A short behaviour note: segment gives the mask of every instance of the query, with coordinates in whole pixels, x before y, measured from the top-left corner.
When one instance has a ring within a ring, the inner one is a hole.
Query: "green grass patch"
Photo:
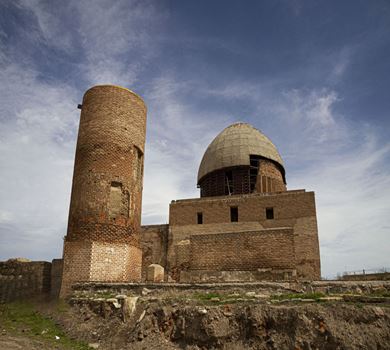
[[[272,294],[271,299],[282,300],[301,299],[313,299],[317,301],[319,301],[320,298],[325,297],[325,294],[321,293],[289,293],[287,294],[273,295]]]
[[[193,298],[198,300],[205,301],[209,301],[214,298],[219,298],[220,300],[224,299],[224,296],[218,293],[195,293],[193,296]]]
[[[29,337],[52,344],[60,345],[64,348],[80,350],[84,350],[89,349],[88,344],[70,339],[51,319],[45,317],[35,310],[33,304],[22,302],[14,302],[0,305],[0,318],[3,328],[10,332],[17,334],[22,334]],[[57,341],[56,336],[60,338]]]
[[[382,289],[384,290],[381,290],[375,291],[369,294],[368,296],[379,297],[384,297],[389,298],[390,296],[390,291],[389,291]]]
[[[218,293],[214,292],[211,292],[207,293],[195,293],[192,295],[192,299],[197,301],[203,304],[220,305],[239,303],[243,302],[248,303],[252,303],[256,301],[253,297],[243,296],[241,295],[223,294]]]
[[[98,298],[105,298],[103,299],[115,298],[115,297],[117,294],[110,292],[106,291],[108,292],[99,292],[95,294],[95,297]]]
[[[68,311],[69,309],[69,304],[62,299],[59,299],[56,306],[56,311],[59,313],[64,313]]]

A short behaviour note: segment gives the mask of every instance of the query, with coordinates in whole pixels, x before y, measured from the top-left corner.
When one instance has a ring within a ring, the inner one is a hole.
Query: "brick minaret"
[[[113,281],[117,282],[132,281],[139,281],[141,277],[142,252],[140,248],[140,229],[145,135],[146,131],[146,106],[140,97],[128,89],[110,85],[94,86],[85,93],[81,107],[81,114],[75,161],[67,235],[64,244],[64,264],[61,296],[65,296],[69,293],[72,283],[79,281]]]

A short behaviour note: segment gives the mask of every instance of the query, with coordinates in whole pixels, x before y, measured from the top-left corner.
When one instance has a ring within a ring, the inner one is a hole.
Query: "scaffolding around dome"
[[[249,124],[245,123],[235,123],[226,128],[211,142],[203,156],[198,173],[198,186],[201,190],[201,197],[205,197],[237,194],[260,193],[281,192],[286,190],[285,172],[282,159],[275,146],[268,137]]]

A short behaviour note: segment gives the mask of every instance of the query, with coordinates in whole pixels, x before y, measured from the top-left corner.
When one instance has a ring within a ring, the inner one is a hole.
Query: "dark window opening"
[[[135,150],[134,171],[134,178],[136,181],[142,179],[143,173],[143,152],[136,146],[134,146]]]
[[[274,209],[272,208],[266,208],[266,219],[274,219]]]
[[[238,222],[238,207],[231,207],[230,210],[230,216],[231,222]]]
[[[122,187],[122,183],[116,181],[112,181],[111,183],[111,187],[119,188],[121,189]]]
[[[262,159],[258,156],[254,155],[250,155],[250,192],[252,193],[254,190],[256,186],[257,178],[259,170],[260,159]]]
[[[198,212],[197,215],[197,224],[203,224],[203,214],[202,212]]]
[[[232,171],[228,171],[226,172],[225,173],[225,195],[229,195],[233,194],[234,191],[233,186],[233,175]]]

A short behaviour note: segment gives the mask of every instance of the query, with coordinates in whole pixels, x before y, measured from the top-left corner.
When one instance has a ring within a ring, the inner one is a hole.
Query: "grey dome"
[[[198,173],[198,183],[207,174],[219,169],[236,166],[250,165],[250,155],[258,155],[276,162],[284,169],[283,161],[275,146],[270,139],[257,129],[246,123],[234,123],[223,130],[211,143],[208,147],[202,159]]]

